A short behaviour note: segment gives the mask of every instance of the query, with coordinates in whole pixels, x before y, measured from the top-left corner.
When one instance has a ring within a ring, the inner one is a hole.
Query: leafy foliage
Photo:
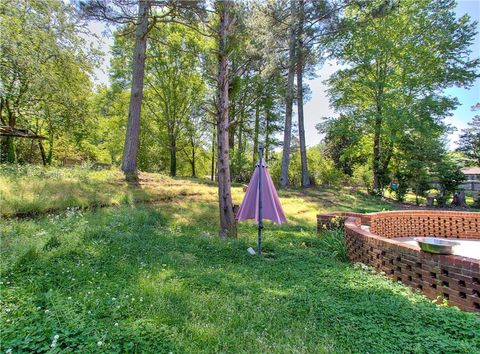
[[[52,161],[55,147],[60,155],[68,145],[77,145],[88,132],[91,122],[88,113],[88,100],[92,87],[89,75],[98,58],[98,51],[86,45],[86,41],[80,34],[87,31],[85,22],[79,21],[73,6],[56,0],[30,2],[4,1],[0,6],[0,30],[3,34],[0,38],[0,45],[2,52],[0,70],[0,77],[2,84],[0,93],[1,105],[1,123],[13,127],[27,128],[38,134],[48,135],[47,154],[48,161]],[[30,141],[15,143],[13,139],[5,138],[2,145],[2,159],[10,162],[21,161],[33,161]]]
[[[350,133],[359,131],[369,140],[371,149],[369,160],[372,165],[373,179],[373,189],[379,192],[387,185],[395,174],[403,175],[405,171],[415,176],[420,163],[427,166],[441,155],[447,128],[443,120],[457,104],[456,100],[443,94],[444,88],[452,86],[469,86],[478,76],[479,59],[471,59],[469,47],[474,37],[476,24],[466,15],[456,20],[453,10],[455,3],[451,1],[414,0],[397,2],[372,1],[367,3],[359,3],[348,8],[343,23],[344,30],[332,36],[332,55],[349,66],[335,73],[329,80],[331,103],[340,114],[339,123],[330,122],[326,127],[328,150],[339,167],[342,160],[347,163],[343,168],[347,173],[351,173],[353,161],[351,151],[356,151],[359,135]],[[412,161],[415,166],[406,166],[405,161]]]
[[[464,153],[468,158],[470,158],[475,165],[480,165],[480,115],[475,115],[472,120],[472,121],[468,123],[468,128],[464,129],[461,134],[459,140],[459,146],[457,150]],[[474,112],[480,110],[480,102],[471,108]]]

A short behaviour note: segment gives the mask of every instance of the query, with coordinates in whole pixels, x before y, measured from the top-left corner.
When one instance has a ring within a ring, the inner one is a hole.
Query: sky
[[[308,81],[312,92],[312,96],[310,101],[306,103],[304,109],[305,121],[306,141],[307,145],[314,145],[320,142],[321,137],[315,128],[315,125],[320,122],[322,117],[329,117],[336,116],[335,112],[329,107],[329,100],[326,92],[327,86],[322,82],[327,79],[338,69],[338,65],[334,62],[327,62],[318,72],[318,78]],[[445,118],[445,122],[458,129],[449,136],[449,149],[455,149],[460,130],[466,127],[468,122],[472,120],[475,113],[471,111],[470,107],[480,101],[480,79],[477,79],[474,85],[470,89],[456,88],[452,88],[445,90],[449,96],[458,97],[459,105],[450,117]],[[458,18],[466,13],[474,20],[480,22],[480,0],[457,0],[456,14]],[[480,57],[480,34],[477,33],[472,49],[472,56]]]
[[[329,117],[336,116],[335,112],[329,107],[329,100],[326,91],[327,87],[323,82],[329,78],[335,71],[339,69],[339,65],[333,61],[327,61],[322,67],[317,70],[317,78],[307,81],[311,91],[311,99],[305,103],[304,110],[305,122],[306,142],[308,146],[319,144],[321,137],[314,126],[321,121],[322,117]],[[450,88],[445,91],[447,95],[458,98],[459,106],[453,111],[451,116],[446,118],[445,122],[457,129],[449,137],[449,149],[455,149],[461,129],[465,128],[468,122],[473,118],[474,114],[471,110],[471,106],[480,101],[480,79],[477,79],[473,86],[468,89],[460,88]],[[102,42],[97,44],[105,53],[105,58],[102,65],[96,69],[95,73],[96,81],[100,83],[108,84],[108,69],[110,58],[109,49],[113,42],[111,34],[105,33],[105,29],[104,25],[98,22],[90,22],[90,29],[100,37]],[[458,18],[466,13],[474,20],[480,22],[480,0],[457,0],[456,14]],[[472,57],[480,57],[480,34],[478,32],[471,48],[472,52]]]

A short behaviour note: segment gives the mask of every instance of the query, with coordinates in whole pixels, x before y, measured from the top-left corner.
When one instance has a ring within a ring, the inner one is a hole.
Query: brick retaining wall
[[[395,237],[420,236],[431,236],[449,238],[480,239],[480,213],[467,212],[419,210],[417,211],[396,211],[376,213],[371,214],[371,220],[370,231],[375,234],[390,238]]]
[[[461,238],[480,239],[480,213],[420,211],[396,211],[361,215],[346,213],[337,213],[318,215],[319,232],[321,230],[327,217],[337,216],[344,219],[345,236],[349,259],[353,262],[360,262],[374,267],[396,281],[400,281],[405,284],[420,290],[428,297],[440,302],[444,299],[448,299],[448,303],[467,311],[480,312],[480,260],[453,255],[437,255],[421,251],[418,246],[410,245],[390,239],[394,237],[411,236],[436,236],[448,238]],[[370,222],[370,230],[361,227],[361,223]]]

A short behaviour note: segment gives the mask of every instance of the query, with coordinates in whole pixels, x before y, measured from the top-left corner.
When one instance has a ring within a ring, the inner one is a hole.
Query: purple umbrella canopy
[[[258,164],[249,183],[247,191],[236,216],[238,221],[253,219],[259,222],[259,174],[261,169],[262,192],[262,219],[268,219],[278,224],[283,222],[287,222],[281,203],[271,177],[268,171],[268,167],[264,159],[262,159],[262,167],[260,168]]]

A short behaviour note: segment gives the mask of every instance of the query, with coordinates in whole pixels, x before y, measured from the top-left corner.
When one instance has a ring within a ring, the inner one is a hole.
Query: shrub
[[[345,244],[344,233],[340,228],[336,230],[331,230],[325,231],[320,233],[320,244],[319,248],[321,248],[325,255],[333,257],[341,261],[347,262],[348,260],[346,242]]]
[[[365,188],[369,192],[371,191],[373,184],[373,173],[371,169],[368,165],[357,165],[354,170],[351,178],[350,182],[353,186]]]
[[[440,189],[442,193],[441,197],[438,197],[439,206],[444,206],[449,196],[453,194],[457,188],[462,182],[466,180],[466,176],[454,162],[446,160],[442,162],[437,165],[436,172]]]

